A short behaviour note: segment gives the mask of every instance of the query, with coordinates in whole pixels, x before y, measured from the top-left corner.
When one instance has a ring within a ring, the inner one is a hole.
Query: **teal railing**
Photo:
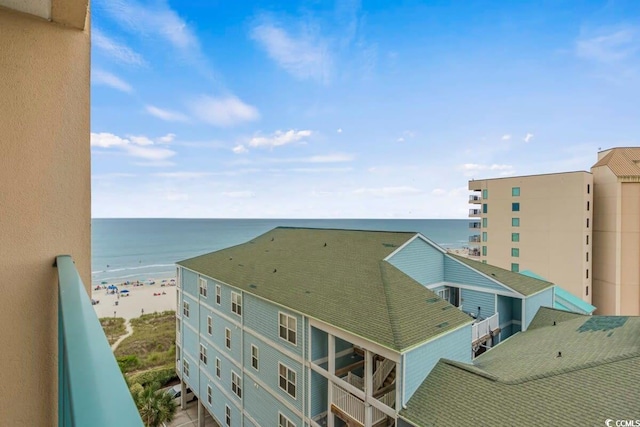
[[[70,256],[57,256],[56,261],[59,279],[58,322],[58,336],[59,420],[58,425],[62,427],[90,426],[95,427],[142,427],[143,423],[126,384],[82,282]]]

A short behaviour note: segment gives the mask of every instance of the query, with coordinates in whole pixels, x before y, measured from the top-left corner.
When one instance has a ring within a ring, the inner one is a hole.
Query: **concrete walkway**
[[[123,335],[115,342],[111,345],[111,348],[113,352],[122,341],[133,333],[133,329],[128,318],[125,322],[125,327],[127,332]]]
[[[197,410],[198,400],[195,400],[187,404],[187,407],[184,411],[179,408],[172,422],[165,427],[198,427],[198,419]],[[205,427],[220,427],[207,411],[205,409]]]

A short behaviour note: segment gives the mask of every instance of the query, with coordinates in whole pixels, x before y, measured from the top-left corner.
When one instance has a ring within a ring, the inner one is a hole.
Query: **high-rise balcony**
[[[481,209],[469,209],[469,217],[480,217],[481,215]]]
[[[469,236],[469,243],[480,243],[481,241],[481,236],[478,234],[474,235]]]
[[[472,229],[480,229],[481,227],[481,222],[479,221],[470,221],[469,224],[469,228]]]
[[[478,258],[481,256],[481,253],[479,249],[477,248],[470,248],[468,252],[468,256],[473,259]]]
[[[58,425],[62,427],[83,426],[103,427],[122,426],[142,427],[143,423],[98,319],[80,277],[70,256],[58,256],[56,260],[59,282],[58,325]]]
[[[482,199],[480,195],[476,194],[473,194],[469,195],[469,203],[478,204],[482,202]]]

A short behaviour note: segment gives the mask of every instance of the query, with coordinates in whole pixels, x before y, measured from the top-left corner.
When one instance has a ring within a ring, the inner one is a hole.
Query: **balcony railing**
[[[470,221],[469,224],[469,228],[472,229],[480,229],[481,227],[481,222],[479,221]]]
[[[482,199],[480,195],[469,195],[469,203],[480,203]]]
[[[477,243],[481,242],[481,236],[479,235],[473,235],[469,236],[469,242],[472,243]]]
[[[83,426],[103,427],[122,426],[142,427],[143,423],[126,384],[82,282],[70,256],[57,256],[56,261],[59,280],[58,324],[58,425],[62,427]]]
[[[481,214],[481,209],[469,209],[469,216],[472,217],[480,216]]]
[[[476,322],[472,326],[472,343],[476,343],[482,341],[491,336],[493,331],[497,330],[499,327],[499,313],[495,313],[494,315],[484,320]]]
[[[468,256],[471,257],[480,257],[481,255],[480,250],[477,248],[470,248],[468,252]]]

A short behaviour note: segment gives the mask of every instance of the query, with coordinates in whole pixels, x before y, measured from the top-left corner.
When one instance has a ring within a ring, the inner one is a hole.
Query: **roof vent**
[[[558,353],[556,357],[558,358],[562,357],[562,355],[561,351],[558,351]]]
[[[446,327],[449,323],[448,322],[445,322],[441,323],[435,326],[438,328],[442,328]]]
[[[233,260],[232,256],[231,258],[230,256],[229,260]]]
[[[495,277],[495,273],[491,273],[491,275]]]
[[[305,294],[311,294],[311,291],[307,290],[306,289]]]
[[[430,298],[425,301],[428,303],[434,303],[440,300],[440,298],[438,297],[432,297],[434,298]]]
[[[274,237],[273,238],[272,236],[271,241],[274,241]]]
[[[257,285],[253,284],[250,284],[249,287],[255,289],[257,288]]]
[[[556,326],[556,321],[553,321],[553,326]]]
[[[273,273],[276,273],[277,271],[277,269],[275,269],[274,268]]]
[[[327,245],[326,241],[324,244],[324,247],[328,246]]]

